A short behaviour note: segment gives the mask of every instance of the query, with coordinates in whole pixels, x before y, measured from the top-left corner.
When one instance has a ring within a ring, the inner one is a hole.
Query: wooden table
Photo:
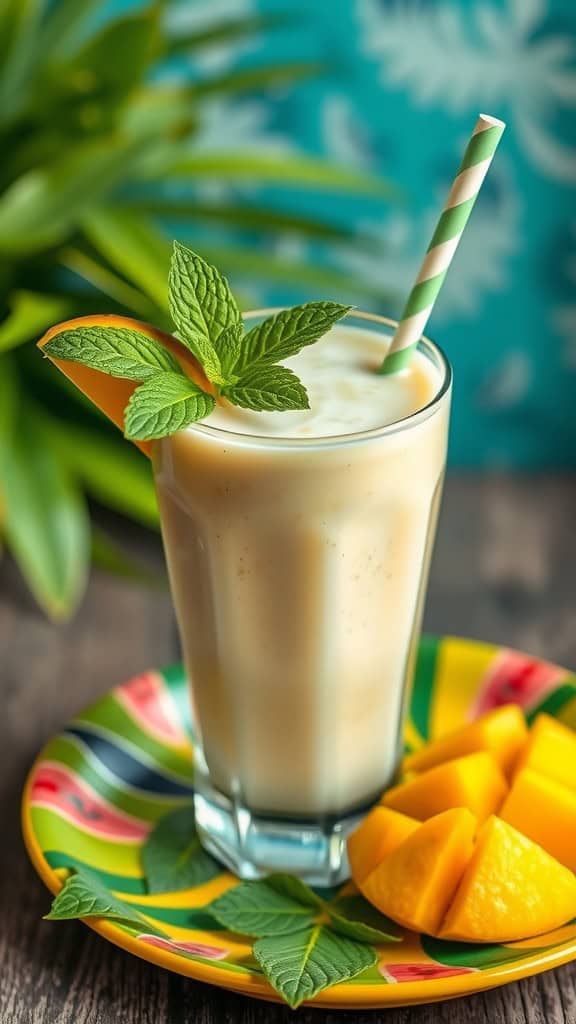
[[[68,627],[56,628],[46,623],[33,607],[8,560],[0,566],[0,826],[2,835],[0,885],[0,1024],[279,1024],[291,1021],[354,1024],[438,1024],[449,1021],[453,1024],[576,1024],[576,966],[570,966],[464,1000],[407,1009],[346,1013],[304,1009],[297,1012],[227,993],[160,970],[108,944],[80,923],[52,924],[41,920],[49,905],[49,896],[28,862],[20,836],[18,814],[21,787],[29,764],[42,743],[76,710],[114,684],[147,667],[172,661],[175,654],[175,631],[166,592],[146,590],[95,572],[80,615]],[[515,479],[459,477],[448,482],[429,595],[426,628],[510,644],[574,667],[576,663],[576,479],[545,476]],[[133,542],[156,564],[161,558],[156,540],[141,536]]]

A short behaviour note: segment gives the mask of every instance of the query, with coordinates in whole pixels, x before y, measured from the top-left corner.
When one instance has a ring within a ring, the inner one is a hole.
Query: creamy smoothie
[[[425,342],[404,372],[383,378],[375,373],[389,340],[378,325],[350,316],[318,342],[288,361],[308,388],[311,408],[307,411],[258,413],[222,405],[205,424],[197,424],[157,443],[154,460],[165,547],[196,719],[211,785],[254,813],[279,817],[342,816],[371,802],[390,780],[398,764],[403,705],[409,684],[445,463],[449,401],[448,371],[437,349]]]

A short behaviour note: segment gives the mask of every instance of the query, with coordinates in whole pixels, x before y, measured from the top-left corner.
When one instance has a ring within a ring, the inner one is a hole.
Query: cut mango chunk
[[[477,823],[472,814],[464,808],[455,808],[433,818],[423,824],[395,850],[388,855],[375,870],[370,873],[361,886],[364,896],[383,913],[408,929],[434,934],[438,929],[473,851],[474,835]]]
[[[385,856],[394,850],[420,826],[420,822],[384,806],[378,806],[372,810],[348,839],[347,848],[352,877],[359,887],[361,883],[374,868],[378,866]]]
[[[383,804],[413,818],[424,820],[450,808],[466,807],[482,822],[499,808],[507,792],[507,784],[501,770],[489,752],[477,752],[439,765],[422,774],[387,791],[382,800]]]
[[[137,382],[116,378],[78,363],[48,357],[56,367],[74,384],[120,429],[124,430],[124,411],[130,397],[137,386]],[[51,328],[38,342],[38,348],[43,349],[47,342],[62,332],[81,327],[107,327],[136,330],[157,341],[174,355],[191,378],[210,391],[210,387],[200,365],[188,350],[173,336],[147,323],[128,317],[112,314],[102,314],[82,317],[63,322]],[[134,442],[148,457],[151,452],[151,442]]]
[[[571,870],[576,872],[576,792],[552,779],[525,769],[517,775],[500,812],[500,817],[542,847],[550,854]]]
[[[576,876],[541,848],[499,818],[491,817],[480,831],[474,853],[466,869],[439,934],[441,938],[452,940],[503,943],[527,938],[558,928],[576,915]]]
[[[487,713],[478,719],[447,735],[431,741],[421,749],[406,757],[404,764],[406,771],[423,771],[452,759],[475,752],[484,750],[491,753],[506,774],[510,772],[526,740],[528,732],[524,716],[517,704],[507,704]]]
[[[576,734],[569,728],[547,714],[538,715],[530,731],[528,740],[517,762],[517,772],[528,769],[542,774],[576,790]]]

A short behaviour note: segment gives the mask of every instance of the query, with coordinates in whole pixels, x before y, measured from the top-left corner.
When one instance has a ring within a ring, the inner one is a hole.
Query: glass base
[[[235,875],[245,880],[253,880],[275,872],[286,872],[297,876],[309,884],[320,887],[331,887],[341,884],[351,876],[346,851],[346,837],[357,826],[367,809],[357,810],[349,816],[316,820],[301,820],[272,818],[255,814],[242,805],[217,791],[196,774],[195,783],[195,815],[198,834],[204,848],[227,866]]]

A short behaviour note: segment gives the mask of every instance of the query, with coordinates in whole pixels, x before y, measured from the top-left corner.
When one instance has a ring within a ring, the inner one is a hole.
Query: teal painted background
[[[296,209],[321,209],[375,237],[374,248],[365,252],[340,251],[337,262],[382,289],[382,300],[372,307],[396,315],[412,279],[467,136],[480,109],[504,118],[509,126],[436,309],[429,333],[444,346],[456,370],[451,449],[452,465],[476,467],[575,466],[576,457],[576,0],[292,0],[289,6],[275,0],[191,0],[169,6],[170,18],[184,28],[255,11],[289,11],[290,22],[264,38],[212,50],[201,70],[256,64],[276,59],[316,58],[328,67],[318,78],[267,97],[256,95],[236,101],[215,101],[204,129],[207,140],[232,148],[235,140],[258,147],[301,149],[375,171],[397,187],[397,196],[386,204],[300,194],[284,197]],[[295,301],[299,296],[282,287],[254,296],[254,301]],[[274,248],[293,252],[297,243],[288,237]],[[317,250],[317,260],[330,260],[325,250]]]

